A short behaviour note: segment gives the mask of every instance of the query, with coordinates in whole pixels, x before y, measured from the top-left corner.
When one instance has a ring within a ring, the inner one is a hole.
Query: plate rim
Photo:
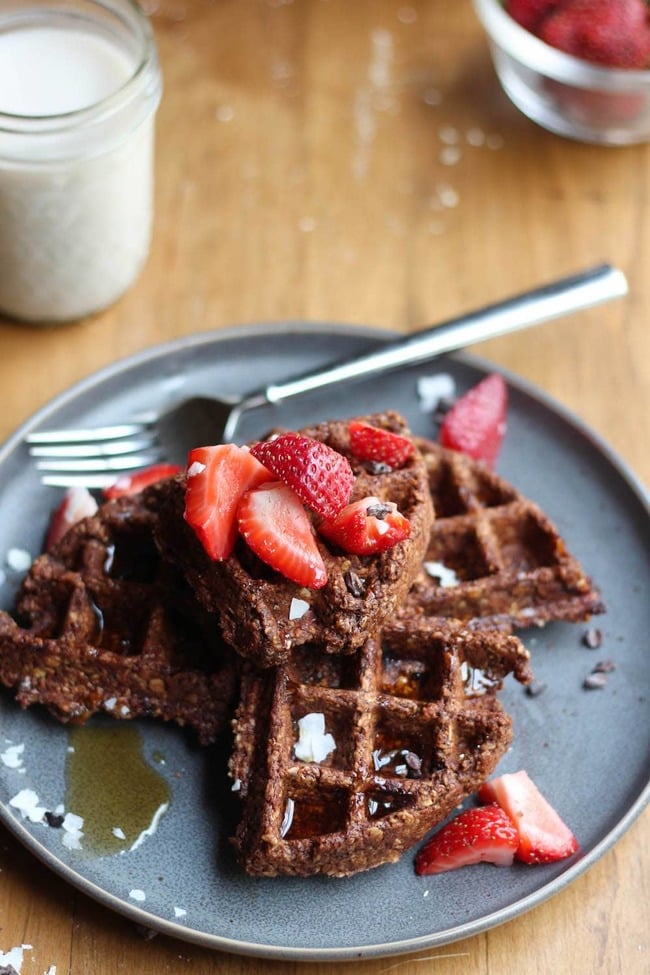
[[[153,929],[167,936],[206,948],[243,956],[292,961],[345,961],[403,955],[452,943],[495,928],[533,909],[566,887],[584,873],[618,842],[650,803],[650,779],[625,813],[592,849],[563,872],[525,897],[494,912],[445,930],[401,940],[343,947],[300,947],[239,940],[194,929],[151,913],[104,889],[54,854],[0,802],[0,820],[25,848],[57,876],[105,907],[141,926]],[[264,336],[298,333],[319,336],[339,335],[356,338],[368,338],[370,347],[398,338],[403,333],[379,327],[314,320],[284,319],[280,321],[253,322],[193,333],[155,344],[117,359],[85,376],[54,396],[23,421],[0,446],[0,466],[31,430],[38,428],[48,416],[95,387],[113,379],[124,370],[136,370],[171,355],[229,341],[249,341]],[[632,491],[650,521],[650,493],[631,467],[606,440],[576,413],[530,381],[480,355],[465,350],[440,356],[430,362],[459,361],[483,372],[499,372],[511,387],[543,406],[588,441]],[[428,363],[418,363],[423,369]]]

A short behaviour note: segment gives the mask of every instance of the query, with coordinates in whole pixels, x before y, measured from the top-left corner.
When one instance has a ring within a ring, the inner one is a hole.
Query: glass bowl
[[[627,145],[650,140],[650,70],[626,70],[597,66],[553,48],[517,24],[505,11],[500,0],[473,0],[476,13],[488,35],[494,66],[503,89],[513,103],[528,117],[546,129],[575,140],[606,145]]]

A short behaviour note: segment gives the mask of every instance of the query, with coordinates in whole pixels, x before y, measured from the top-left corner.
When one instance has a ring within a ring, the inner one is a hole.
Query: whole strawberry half
[[[394,502],[385,502],[374,496],[368,496],[344,507],[335,518],[322,521],[318,527],[319,534],[349,554],[371,555],[383,552],[409,537],[411,528],[410,521],[398,511],[397,506]]]
[[[401,468],[413,454],[415,449],[411,440],[397,433],[360,421],[353,420],[349,424],[350,449],[353,455],[360,461],[370,461],[384,464],[393,469]]]
[[[66,533],[68,529],[82,519],[94,515],[99,508],[96,501],[85,486],[74,486],[68,488],[63,498],[51,516],[45,540],[45,551],[50,551]]]
[[[280,435],[271,440],[258,443],[251,447],[251,454],[280,480],[284,482],[314,512],[326,518],[333,518],[349,500],[354,481],[354,474],[347,458],[324,443],[297,433],[290,432]]]
[[[318,589],[327,583],[327,572],[316,542],[310,519],[297,495],[283,482],[268,482],[246,492],[240,500],[237,511],[237,520],[240,533],[253,552],[263,561],[286,578],[302,586]]]
[[[506,0],[504,6],[507,13],[520,25],[531,32],[536,33],[539,26],[545,17],[554,9],[561,5],[562,0]]]
[[[113,484],[105,488],[102,493],[104,498],[108,500],[137,493],[162,479],[173,476],[183,470],[179,465],[169,464],[156,464],[133,473],[120,475]]]
[[[609,67],[628,69],[645,69],[650,63],[650,27],[648,5],[644,0],[563,0],[540,24],[538,34],[549,45],[587,61]]]
[[[484,784],[479,791],[479,799],[484,802],[497,803],[510,818],[518,833],[518,843],[515,855],[518,860],[531,864],[552,862],[573,855],[579,848],[575,836],[539,790],[524,770],[515,773],[505,774]]]
[[[189,452],[186,473],[185,505],[184,518],[194,531],[210,558],[217,560],[225,559],[232,553],[237,539],[237,508],[243,493],[253,486],[270,480],[271,476],[266,468],[255,459],[247,448],[226,444],[196,448]]]
[[[508,816],[497,804],[466,810],[451,820],[420,848],[415,857],[415,870],[418,875],[436,874],[486,861],[499,866],[508,866],[512,864],[519,842],[517,830]]]
[[[491,465],[495,464],[505,433],[508,396],[505,382],[499,374],[491,373],[458,399],[446,414],[440,429],[439,440],[443,446],[460,451],[475,459],[482,460]]]

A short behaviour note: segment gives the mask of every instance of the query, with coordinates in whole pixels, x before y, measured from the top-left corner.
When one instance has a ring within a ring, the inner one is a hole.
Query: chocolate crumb
[[[601,689],[605,687],[608,679],[604,673],[594,672],[586,677],[582,684],[585,689]]]
[[[599,673],[604,674],[612,672],[616,669],[616,665],[614,661],[610,659],[605,659],[597,663],[593,669],[592,673]]]
[[[377,461],[368,461],[363,464],[371,475],[378,475],[390,473],[394,470],[390,465],[385,462]]]
[[[603,635],[601,630],[591,626],[583,635],[583,643],[590,649],[597,649],[602,645],[603,639]]]
[[[533,698],[538,696],[544,692],[547,688],[547,684],[541,681],[534,680],[530,684],[526,685],[525,690],[526,695]]]
[[[441,397],[438,401],[432,415],[434,422],[439,424],[442,423],[446,415],[456,402],[455,398],[451,397]]]
[[[4,966],[0,966],[0,975],[19,975],[18,971],[11,965]]]
[[[348,570],[344,576],[345,585],[351,595],[355,597],[362,597],[365,592],[365,582],[352,570]]]
[[[369,517],[374,517],[382,521],[390,512],[390,507],[386,504],[379,502],[379,503],[370,505],[366,508],[366,512]]]
[[[143,925],[136,924],[135,928],[138,934],[146,941],[152,940],[158,936],[158,932],[153,929]]]
[[[43,817],[48,826],[56,829],[61,828],[64,820],[64,816],[50,811],[46,811]]]

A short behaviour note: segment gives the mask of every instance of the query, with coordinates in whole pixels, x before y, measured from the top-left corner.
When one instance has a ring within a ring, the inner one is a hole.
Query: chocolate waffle
[[[396,860],[488,778],[511,741],[511,721],[495,695],[507,673],[528,681],[528,654],[516,637],[492,631],[472,631],[451,620],[394,623],[379,637],[370,637],[355,656],[327,654],[321,646],[309,645],[294,649],[286,662],[263,672],[245,663],[235,724],[235,742],[229,770],[243,810],[234,841],[240,863],[250,875],[347,875]],[[323,715],[326,734],[331,734],[335,748],[318,762],[297,759],[298,722],[306,715]]]
[[[333,653],[351,653],[398,610],[420,568],[433,517],[426,470],[418,450],[400,469],[387,469],[358,462],[349,451],[348,421],[334,421],[302,430],[302,434],[324,442],[349,458],[356,478],[351,501],[370,495],[394,502],[411,523],[411,536],[387,551],[371,557],[345,554],[319,538],[318,542],[328,575],[328,582],[321,590],[308,590],[293,583],[261,562],[240,538],[233,555],[224,561],[211,561],[184,518],[184,481],[165,482],[159,487],[161,517],[156,537],[163,555],[180,566],[205,609],[219,615],[225,640],[261,667],[282,662],[294,647],[315,641]],[[366,417],[366,421],[404,435],[409,435],[405,421],[393,412]]]
[[[605,610],[600,597],[576,558],[571,555],[553,523],[538,507],[486,466],[458,452],[448,450],[431,441],[417,439],[427,468],[435,516],[422,570],[402,608],[403,616],[451,617],[470,622],[472,626],[497,627],[507,631],[557,620],[578,622]]]
[[[154,494],[122,498],[104,504],[96,515],[74,525],[51,552],[37,557],[26,576],[17,599],[15,617],[0,612],[0,683],[15,690],[17,701],[23,708],[38,702],[62,722],[84,723],[94,712],[106,712],[117,718],[156,717],[193,727],[201,743],[212,742],[229,721],[236,684],[236,662],[231,650],[222,643],[216,621],[200,606],[178,570],[162,561],[151,536],[157,516]]]

